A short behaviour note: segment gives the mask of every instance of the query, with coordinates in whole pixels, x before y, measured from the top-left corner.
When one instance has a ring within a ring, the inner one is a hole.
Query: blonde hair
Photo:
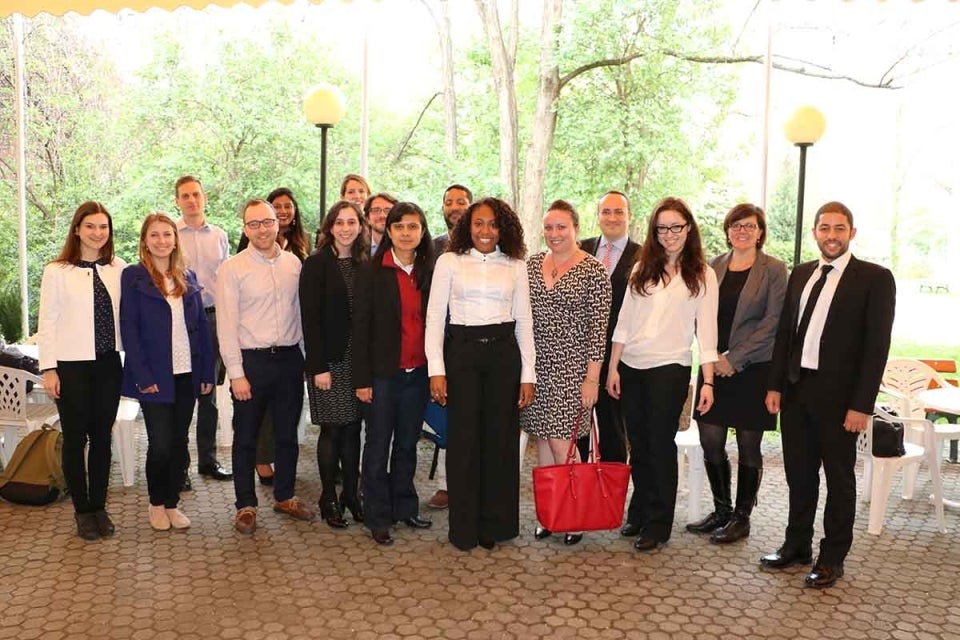
[[[165,212],[154,212],[147,215],[142,224],[139,245],[139,258],[158,290],[165,295],[170,295],[181,298],[187,291],[185,272],[186,266],[180,248],[180,242],[177,226],[173,219]],[[167,273],[161,273],[155,265],[146,245],[146,237],[148,229],[155,222],[162,222],[173,228],[175,245],[169,259],[169,267]],[[173,281],[172,291],[167,290],[166,279],[168,275]]]

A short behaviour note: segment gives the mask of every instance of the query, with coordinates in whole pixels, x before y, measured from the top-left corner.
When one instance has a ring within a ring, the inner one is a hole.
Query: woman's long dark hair
[[[433,242],[427,226],[427,222],[424,212],[417,204],[410,202],[399,202],[394,205],[387,217],[385,224],[385,232],[374,256],[375,262],[379,265],[383,255],[393,247],[393,243],[389,234],[392,223],[400,222],[405,215],[417,215],[423,230],[423,234],[419,243],[415,250],[414,270],[418,289],[422,291],[426,289],[430,281],[434,261],[433,254]]]
[[[359,206],[354,203],[344,200],[337,202],[332,206],[324,218],[320,231],[321,239],[317,249],[318,251],[328,246],[336,255],[335,240],[331,231],[341,211],[345,209],[350,209],[356,213],[359,224],[359,235],[352,245],[350,253],[355,262],[360,262],[369,258],[369,234],[365,231],[368,224]]]
[[[99,252],[99,258],[112,264],[114,257],[114,233],[112,217],[101,202],[91,201],[82,202],[76,210],[70,224],[65,242],[60,254],[54,261],[77,266],[81,259],[81,242],[77,233],[81,224],[86,217],[96,214],[103,214],[108,218],[109,232],[109,238]]]
[[[287,230],[283,232],[288,244],[287,249],[296,255],[303,262],[309,254],[310,250],[309,243],[309,238],[304,228],[298,203],[291,190],[285,187],[279,187],[270,192],[265,200],[272,205],[280,196],[285,196],[291,200],[294,208],[294,216]]]
[[[669,210],[679,212],[689,227],[686,240],[677,261],[680,274],[693,298],[698,295],[704,283],[706,265],[699,228],[687,204],[679,198],[667,197],[656,204],[649,218],[646,237],[640,251],[639,266],[630,279],[630,288],[639,295],[646,296],[654,286],[668,278],[666,267],[668,259],[665,248],[658,241],[656,228],[659,213]]]
[[[490,208],[494,213],[499,233],[499,240],[498,245],[501,252],[512,258],[523,260],[526,256],[527,250],[524,239],[524,232],[518,216],[506,202],[497,198],[487,197],[472,203],[451,231],[449,235],[449,242],[447,250],[459,254],[467,253],[473,246],[471,232],[472,216],[477,209],[483,206]]]

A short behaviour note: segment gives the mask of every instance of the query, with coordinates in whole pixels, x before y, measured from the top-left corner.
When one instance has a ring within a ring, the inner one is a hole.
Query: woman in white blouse
[[[519,534],[519,411],[533,401],[535,377],[535,355],[523,232],[518,216],[504,201],[487,197],[471,205],[451,232],[448,250],[436,262],[427,313],[425,346],[433,400],[448,407],[449,431],[447,454],[447,474],[449,498],[449,539],[458,549],[469,550],[478,544],[488,549]]]
[[[125,350],[123,395],[140,401],[148,439],[146,474],[149,499],[148,518],[154,530],[184,529],[190,526],[190,519],[177,508],[184,470],[188,462],[188,432],[195,402],[199,395],[210,393],[213,387],[213,355],[200,288],[193,272],[186,269],[180,246],[176,223],[165,212],[147,215],[142,225],[139,246],[140,264],[130,266],[123,273],[121,282],[122,296],[120,323]]]
[[[94,540],[114,534],[114,526],[105,509],[111,462],[111,432],[118,408],[122,373],[119,351],[121,347],[118,317],[120,298],[120,276],[125,263],[114,255],[112,218],[100,202],[88,201],[80,205],[73,216],[64,246],[59,256],[45,267],[41,286],[38,331],[39,365],[43,373],[45,391],[56,400],[63,436],[62,465],[74,508],[78,534],[84,540]]]
[[[621,399],[630,447],[631,474],[634,487],[622,536],[637,537],[634,546],[638,551],[649,551],[665,543],[671,535],[676,498],[678,469],[675,436],[691,379],[692,341],[696,334],[703,380],[698,406],[699,412],[707,412],[713,404],[714,361],[716,362],[718,286],[715,274],[705,261],[699,229],[688,206],[681,199],[668,197],[657,203],[650,217],[646,237],[630,278],[629,285],[613,336],[607,388],[612,397]]]

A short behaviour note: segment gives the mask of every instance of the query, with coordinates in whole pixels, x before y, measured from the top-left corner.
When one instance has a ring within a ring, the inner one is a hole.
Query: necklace
[[[576,250],[571,257],[561,265],[557,265],[555,257],[551,251],[550,256],[552,264],[553,262],[553,267],[551,271],[551,279],[556,280],[559,270],[568,267],[573,261],[577,256]]]

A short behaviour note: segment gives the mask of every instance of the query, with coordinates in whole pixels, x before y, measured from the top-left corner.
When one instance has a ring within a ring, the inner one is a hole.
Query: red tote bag
[[[588,462],[573,463],[576,444],[576,437],[582,417],[582,411],[577,418],[565,464],[542,466],[533,469],[533,483],[536,513],[541,525],[553,532],[573,532],[615,529],[621,527],[630,471],[629,464],[617,462],[601,462],[595,413],[591,422],[591,448]]]

